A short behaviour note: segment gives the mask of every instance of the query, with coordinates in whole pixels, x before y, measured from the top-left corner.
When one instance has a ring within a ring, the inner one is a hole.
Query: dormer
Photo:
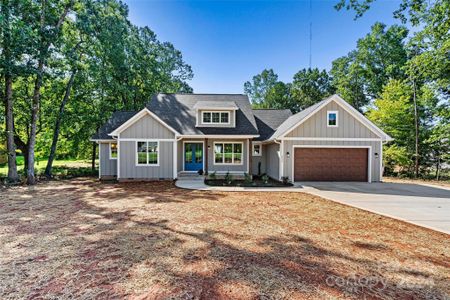
[[[196,127],[223,127],[234,128],[236,125],[236,112],[239,108],[234,101],[198,101],[193,107],[196,111]]]

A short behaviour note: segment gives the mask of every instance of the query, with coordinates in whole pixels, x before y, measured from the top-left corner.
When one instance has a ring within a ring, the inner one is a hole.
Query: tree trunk
[[[97,143],[95,142],[93,142],[92,152],[92,156],[91,165],[92,172],[95,172],[95,167],[96,153],[96,149]],[[100,160],[99,163],[100,165]]]
[[[418,111],[416,95],[416,87],[415,80],[413,80],[413,92],[414,112],[415,132],[415,166],[414,168],[415,178],[418,178],[419,172],[419,130]]]
[[[40,89],[42,85],[43,69],[43,60],[44,59],[40,58],[38,63],[37,76],[35,83],[32,101],[32,108],[30,132],[28,152],[27,184],[32,185],[36,183],[34,166],[35,152],[36,135],[38,115],[39,111],[40,99]]]
[[[44,36],[46,24],[45,23],[46,1],[44,0],[42,3],[40,19],[40,46],[38,62],[37,75],[35,82],[32,101],[32,109],[31,116],[30,133],[28,146],[28,162],[29,164],[27,170],[27,183],[31,185],[36,183],[34,166],[36,137],[36,133],[40,102],[40,89],[42,85],[44,64],[48,54],[49,47],[59,33],[61,27],[69,11],[73,4],[73,0],[68,3],[55,26],[55,35],[51,37]]]
[[[19,177],[17,172],[16,153],[16,147],[14,141],[14,128],[13,97],[12,83],[13,83],[11,68],[12,67],[11,48],[11,40],[9,18],[10,18],[9,9],[9,1],[2,1],[2,13],[4,17],[4,30],[3,51],[5,62],[5,97],[4,102],[5,108],[7,153],[8,163],[8,182],[14,183],[18,181]]]
[[[57,144],[59,136],[60,129],[61,123],[65,108],[65,106],[69,99],[72,86],[73,86],[74,79],[77,72],[75,68],[72,72],[66,87],[62,102],[61,102],[58,115],[55,122],[51,147],[45,171],[45,176],[49,179],[52,175],[52,165],[55,157]]]
[[[440,156],[439,154],[436,166],[436,180],[439,181],[440,173]]]

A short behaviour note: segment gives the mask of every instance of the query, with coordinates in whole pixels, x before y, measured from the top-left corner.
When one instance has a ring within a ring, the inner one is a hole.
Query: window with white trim
[[[338,127],[338,111],[327,111],[327,127]]]
[[[262,145],[259,143],[254,143],[253,146],[253,152],[252,150],[253,156],[261,156],[262,154]]]
[[[207,111],[203,111],[202,114],[202,123],[205,124],[230,124],[230,112],[219,112]]]
[[[109,153],[110,159],[117,159],[118,154],[118,150],[117,143],[110,143],[109,146],[109,151],[110,149]]]
[[[243,143],[214,143],[214,164],[218,165],[222,164],[231,165],[243,165],[243,156],[242,152],[243,148]]]
[[[156,141],[137,141],[136,144],[136,164],[139,165],[158,165],[159,153],[159,143]]]

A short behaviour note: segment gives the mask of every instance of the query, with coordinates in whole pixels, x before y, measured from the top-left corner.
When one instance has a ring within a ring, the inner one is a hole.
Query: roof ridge
[[[254,110],[291,110],[287,108],[283,109],[268,108],[255,108],[257,109],[253,108],[251,109]]]
[[[247,96],[246,94],[238,93],[158,93],[158,95],[234,95]]]

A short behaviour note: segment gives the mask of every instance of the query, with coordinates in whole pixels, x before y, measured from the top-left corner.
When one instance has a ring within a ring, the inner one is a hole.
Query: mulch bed
[[[450,239],[447,235],[301,193],[277,192],[234,192],[191,191],[177,188],[169,182],[123,183],[100,183],[91,178],[46,182],[33,187],[13,187],[0,192],[0,299],[108,299],[121,298],[144,299],[315,299],[333,298],[377,299],[448,299],[450,292]]]
[[[274,180],[270,178],[267,182],[268,183],[265,182],[261,179],[256,179],[251,182],[247,182],[243,180],[233,180],[229,183],[223,179],[213,179],[215,180],[207,179],[205,180],[205,184],[212,186],[221,186],[242,187],[289,187],[294,186],[290,183],[285,184],[279,181]]]

